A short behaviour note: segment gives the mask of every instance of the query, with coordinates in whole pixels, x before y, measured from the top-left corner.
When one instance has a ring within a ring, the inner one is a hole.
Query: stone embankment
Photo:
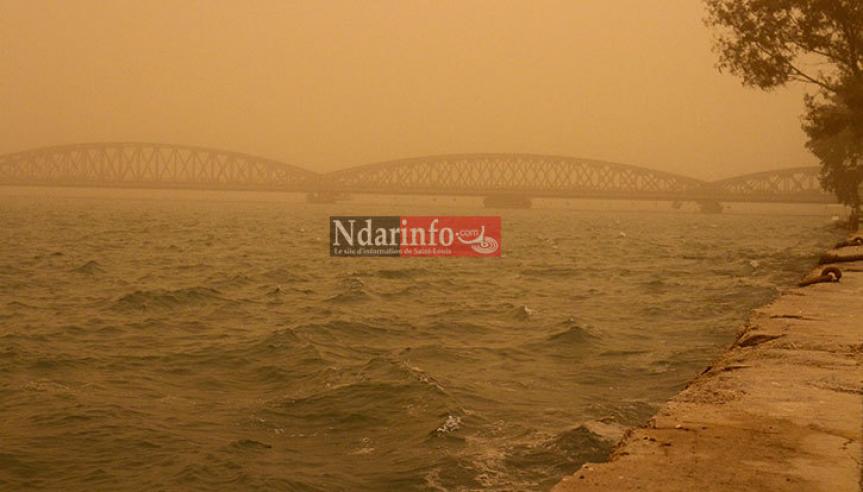
[[[820,266],[806,278],[821,281],[789,290],[772,303],[753,312],[749,322],[741,329],[738,339],[725,354],[659,411],[646,427],[629,431],[606,464],[587,464],[555,486],[555,492],[578,491],[826,491],[861,491],[861,435],[863,428],[863,241],[853,237],[825,255]],[[839,276],[830,267],[839,267]]]

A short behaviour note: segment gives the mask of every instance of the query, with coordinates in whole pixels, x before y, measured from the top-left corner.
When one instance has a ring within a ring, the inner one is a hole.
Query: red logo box
[[[401,236],[400,249],[400,256],[454,256],[497,257],[501,256],[501,220],[499,216],[401,216],[400,221]]]

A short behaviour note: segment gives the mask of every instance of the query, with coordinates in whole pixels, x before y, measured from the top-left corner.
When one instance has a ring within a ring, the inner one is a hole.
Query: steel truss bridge
[[[794,168],[753,174],[712,182],[628,165],[570,157],[528,154],[468,154],[431,156],[370,164],[323,174],[273,160],[235,152],[192,146],[126,142],[122,143],[93,143],[47,147],[0,156],[0,185],[99,186],[146,188],[179,188],[233,190],[263,190],[307,193],[322,197],[349,194],[393,194],[487,196],[516,196],[532,198],[580,198],[714,202],[835,203],[835,198],[820,187],[817,167]]]

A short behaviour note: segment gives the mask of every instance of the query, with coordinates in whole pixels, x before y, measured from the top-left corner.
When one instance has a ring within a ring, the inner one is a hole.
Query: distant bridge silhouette
[[[236,152],[189,146],[147,143],[88,143],[41,148],[0,156],[0,183],[73,186],[100,186],[225,189],[264,189],[302,191],[302,184],[318,175],[301,168],[273,160]]]
[[[363,165],[328,173],[316,173],[294,165],[241,153],[201,147],[152,143],[122,142],[118,143],[92,143],[46,147],[0,156],[0,185],[100,186],[151,188],[186,188],[230,190],[263,190],[307,193],[319,197],[333,197],[344,194],[393,194],[578,198],[711,202],[835,203],[835,198],[820,187],[817,167],[805,167],[762,172],[711,182],[635,166],[562,156],[527,154],[463,154],[428,156]]]

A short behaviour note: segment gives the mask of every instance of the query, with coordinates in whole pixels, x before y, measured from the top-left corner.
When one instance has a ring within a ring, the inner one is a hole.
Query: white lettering
[[[355,220],[349,220],[350,228],[350,233],[346,230],[340,220],[334,220],[335,232],[336,232],[333,246],[340,246],[339,237],[340,232],[349,246],[354,246],[353,238],[354,230],[354,226]]]
[[[446,227],[440,231],[440,242],[442,246],[448,247],[452,245],[454,240],[454,232],[452,228]],[[445,234],[448,234],[448,238],[445,238]]]
[[[372,220],[367,218],[366,222],[366,226],[360,229],[357,234],[357,241],[360,246],[367,246],[372,245]]]

